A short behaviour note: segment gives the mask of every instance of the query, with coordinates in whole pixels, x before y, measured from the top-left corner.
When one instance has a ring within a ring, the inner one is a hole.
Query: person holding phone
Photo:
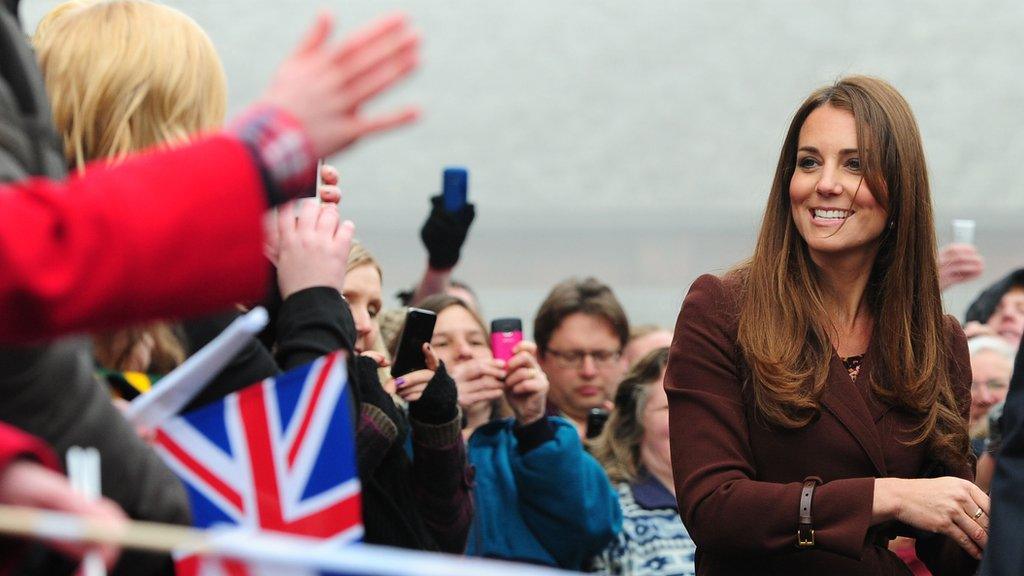
[[[536,360],[536,345],[522,340],[513,346],[508,361],[494,359],[485,322],[464,302],[450,295],[434,295],[421,302],[419,307],[438,314],[431,346],[450,368],[459,388],[460,403],[468,414],[479,414],[480,421],[469,440],[469,460],[475,469],[474,500],[478,503],[467,546],[468,555],[531,562],[578,571],[615,536],[622,522],[617,499],[600,465],[585,451],[573,425],[563,418],[546,416],[547,378]],[[496,418],[495,403],[502,396],[514,415],[510,418]]]
[[[442,192],[430,198],[431,209],[420,231],[421,240],[428,253],[427,266],[418,285],[410,291],[404,291],[397,294],[404,304],[414,306],[425,298],[435,294],[449,293],[453,290],[463,292],[458,286],[463,283],[451,279],[459,259],[471,225],[475,218],[475,205],[468,201],[469,172],[464,168],[449,167],[444,169],[442,177]],[[476,309],[475,298],[465,300]],[[454,294],[461,297],[466,294]]]
[[[908,103],[891,85],[878,79],[852,75],[813,92],[798,109],[786,133],[753,257],[723,277],[703,275],[692,284],[677,321],[665,382],[669,403],[673,471],[680,514],[697,547],[697,574],[721,576],[759,573],[812,574],[910,574],[905,564],[886,547],[896,535],[914,535],[918,556],[938,575],[973,575],[987,542],[989,497],[974,484],[973,460],[967,434],[971,379],[966,339],[957,321],[942,312],[929,184],[920,134]]]
[[[470,497],[470,476],[461,429],[462,419],[457,400],[457,390],[444,365],[426,342],[420,350],[425,368],[391,378],[388,369],[390,358],[380,339],[379,314],[381,309],[383,272],[377,260],[361,243],[354,243],[350,252],[344,280],[343,294],[352,312],[356,335],[354,366],[352,370],[353,390],[359,402],[356,446],[362,496],[365,542],[413,549],[463,553],[473,512],[473,503]],[[407,450],[407,441],[411,448],[411,458]]]

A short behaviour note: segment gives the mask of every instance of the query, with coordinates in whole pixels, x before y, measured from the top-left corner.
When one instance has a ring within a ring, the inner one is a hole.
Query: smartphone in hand
[[[390,371],[392,377],[398,377],[427,367],[423,351],[423,344],[431,341],[437,315],[432,311],[409,307],[408,309],[393,362]]]
[[[953,229],[953,242],[959,244],[968,244],[973,245],[976,225],[975,220],[963,219],[955,219],[952,221]]]
[[[493,357],[498,360],[506,362],[514,356],[514,349],[517,344],[523,340],[522,323],[519,318],[500,318],[492,321],[491,326],[491,346]]]
[[[462,210],[467,205],[468,173],[465,168],[455,167],[447,167],[443,173],[443,196],[445,211],[453,214]]]
[[[609,417],[609,411],[601,408],[594,408],[589,411],[586,426],[586,431],[585,435],[586,439],[592,439],[598,437],[601,433]]]

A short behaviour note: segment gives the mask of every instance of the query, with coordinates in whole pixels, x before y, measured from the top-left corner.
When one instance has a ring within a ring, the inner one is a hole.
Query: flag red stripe
[[[235,507],[240,515],[244,510],[244,504],[241,495],[226,484],[216,475],[212,473],[176,443],[163,430],[158,429],[156,433],[156,441],[182,464],[189,469]]]
[[[239,392],[239,409],[249,448],[249,455],[255,494],[258,518],[257,525],[263,529],[320,538],[331,538],[361,523],[361,498],[358,492],[326,508],[292,521],[286,521],[283,514],[272,452],[272,440],[267,417],[264,386],[253,386]]]
[[[281,498],[277,481],[275,464],[273,460],[272,440],[269,428],[264,393],[264,384],[246,387],[238,393],[238,405],[244,432],[247,441],[254,492],[256,503],[257,525],[264,528],[273,529],[282,523]]]
[[[326,356],[323,366],[321,368],[310,400],[304,411],[303,418],[298,432],[289,450],[287,462],[290,470],[294,465],[294,462],[310,425],[315,408],[337,356],[337,353]]]
[[[298,534],[310,537],[327,539],[342,533],[354,526],[362,524],[361,511],[361,495],[356,493],[342,501],[320,511],[281,525],[279,530],[294,534]]]

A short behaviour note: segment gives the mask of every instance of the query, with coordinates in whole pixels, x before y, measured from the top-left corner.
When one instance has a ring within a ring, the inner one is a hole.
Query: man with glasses
[[[535,318],[534,337],[538,347],[538,361],[550,381],[549,412],[567,417],[576,427],[581,437],[585,436],[588,413],[594,408],[607,408],[617,386],[628,367],[622,353],[629,337],[629,326],[625,312],[609,287],[592,277],[581,280],[573,278],[562,282],[555,286],[542,304]]]

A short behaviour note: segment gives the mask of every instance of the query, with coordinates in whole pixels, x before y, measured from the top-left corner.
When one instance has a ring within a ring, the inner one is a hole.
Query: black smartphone
[[[599,408],[592,408],[588,414],[586,432],[586,439],[593,439],[600,435],[609,417],[609,411]]]
[[[423,344],[431,341],[437,315],[432,311],[409,307],[407,312],[393,362],[390,371],[392,377],[399,377],[414,371],[426,368],[426,362],[423,352]]]

